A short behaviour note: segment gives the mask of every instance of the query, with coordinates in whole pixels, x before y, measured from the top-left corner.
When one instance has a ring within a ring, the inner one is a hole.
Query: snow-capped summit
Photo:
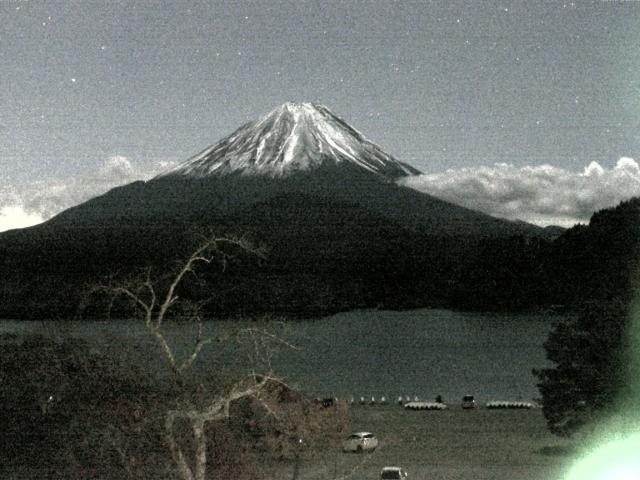
[[[335,165],[353,165],[377,175],[391,179],[421,173],[410,166],[398,161],[371,142],[324,106],[307,103],[296,104],[288,101],[258,120],[247,123],[228,136],[161,176],[182,176],[199,178],[237,173],[244,175],[264,175],[270,177],[284,177],[294,172],[314,170],[322,166]]]

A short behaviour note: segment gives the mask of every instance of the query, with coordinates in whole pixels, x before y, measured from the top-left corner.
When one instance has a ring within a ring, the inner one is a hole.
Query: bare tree
[[[161,290],[151,278],[150,269],[141,281],[128,282],[132,285],[112,285],[99,287],[99,289],[111,293],[113,299],[121,295],[129,299],[142,315],[144,326],[157,342],[171,370],[178,379],[182,378],[189,370],[200,353],[203,347],[210,343],[227,339],[228,335],[221,337],[204,337],[203,332],[203,321],[200,311],[200,306],[187,301],[182,301],[182,308],[186,307],[187,315],[196,323],[197,331],[196,338],[188,355],[181,360],[177,359],[167,340],[163,327],[171,309],[176,306],[179,300],[177,290],[188,274],[196,275],[195,268],[200,264],[210,264],[217,259],[225,268],[229,255],[219,247],[224,244],[232,245],[260,257],[264,256],[263,249],[254,246],[244,238],[211,236],[202,242],[179,268],[176,273],[170,280],[167,287]]]
[[[205,346],[234,339],[249,344],[250,357],[254,360],[259,360],[268,368],[259,374],[254,371],[234,382],[230,388],[211,397],[206,395],[198,401],[186,396],[166,412],[164,424],[166,439],[176,471],[183,480],[205,480],[208,465],[206,428],[208,424],[230,418],[231,404],[247,396],[257,401],[269,415],[278,418],[277,408],[268,399],[267,386],[275,384],[285,385],[281,379],[273,374],[270,368],[270,348],[275,342],[295,348],[265,328],[250,327],[237,329],[213,336],[205,336],[203,319],[198,305],[179,299],[177,291],[188,274],[196,274],[195,269],[200,264],[209,264],[217,260],[224,266],[230,256],[220,248],[224,244],[234,246],[245,252],[262,257],[263,251],[242,238],[212,236],[203,241],[184,262],[163,288],[158,286],[160,282],[153,281],[149,270],[141,280],[124,285],[100,286],[100,290],[110,292],[113,300],[122,296],[131,301],[137,309],[146,329],[159,346],[177,384],[182,385],[185,378]],[[187,309],[188,315],[196,324],[197,331],[194,341],[186,355],[179,359],[167,338],[163,325],[179,302]],[[193,448],[188,449],[176,434],[176,422],[186,422],[191,431]]]

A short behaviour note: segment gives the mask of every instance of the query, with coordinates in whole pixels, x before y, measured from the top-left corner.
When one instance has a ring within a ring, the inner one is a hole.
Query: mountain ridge
[[[512,222],[459,206],[401,185],[395,180],[421,172],[395,159],[324,106],[307,103],[298,104],[287,102],[256,120],[250,121],[219,141],[182,163],[145,182],[140,181],[119,187],[61,213],[46,223],[84,224],[105,222],[176,221],[203,223],[214,221],[233,221],[233,216],[255,202],[262,202],[286,193],[303,193],[321,198],[329,209],[337,201],[336,209],[351,203],[393,221],[406,228],[426,231],[430,234],[463,235],[501,235],[522,234],[528,236],[547,235],[543,228],[524,222]]]

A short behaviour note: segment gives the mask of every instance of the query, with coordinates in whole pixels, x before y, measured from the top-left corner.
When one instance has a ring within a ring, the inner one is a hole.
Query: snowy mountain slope
[[[256,121],[249,122],[228,136],[161,176],[181,176],[197,178],[238,173],[245,175],[260,175],[276,178],[287,176],[295,172],[312,171],[327,165],[350,165],[377,175],[391,179],[421,173],[412,167],[398,161],[371,142],[324,106],[307,103],[298,104],[287,102]]]

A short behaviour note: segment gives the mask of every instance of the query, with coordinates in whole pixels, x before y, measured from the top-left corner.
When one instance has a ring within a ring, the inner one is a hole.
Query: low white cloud
[[[570,226],[576,223],[586,223],[594,211],[613,206],[623,200],[640,195],[640,167],[632,158],[622,157],[613,168],[607,169],[593,161],[580,173],[549,165],[517,167],[503,163],[487,166],[452,169],[439,173],[409,177],[400,181],[404,185],[454,203],[498,217],[514,220],[518,219],[541,225],[553,225]]]
[[[35,225],[42,222],[44,219],[39,215],[26,212],[21,206],[15,205],[2,207],[0,210],[0,231],[4,231],[17,228],[23,228]]]
[[[127,157],[119,155],[115,155],[106,160],[100,168],[98,172],[98,177],[106,180],[110,179],[114,179],[117,181],[121,179],[130,177],[135,175],[134,169],[132,163]]]
[[[174,161],[161,161],[158,163],[159,169],[162,173],[163,172],[170,169],[175,166],[178,163]]]
[[[92,174],[64,179],[53,179],[0,187],[0,231],[27,227],[44,221],[66,209],[106,192],[112,188],[139,180],[146,180],[153,177],[166,168],[166,162],[159,163],[144,171],[137,168],[133,162],[125,156],[116,155],[110,157]]]

